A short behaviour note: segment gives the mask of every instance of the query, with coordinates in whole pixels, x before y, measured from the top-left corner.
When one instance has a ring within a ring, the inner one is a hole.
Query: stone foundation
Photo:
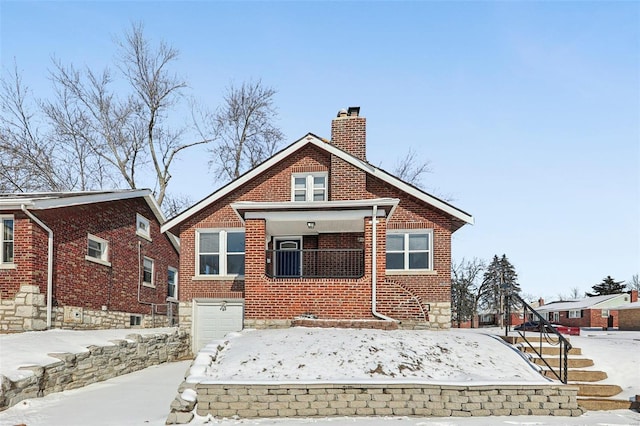
[[[88,351],[76,354],[66,353],[49,354],[50,357],[59,358],[58,362],[42,366],[23,367],[24,370],[31,370],[33,374],[15,382],[0,374],[0,411],[12,406],[25,399],[45,396],[51,393],[83,387],[90,384],[143,369],[150,366],[190,358],[190,335],[176,328],[172,333],[143,335],[137,334],[126,335],[126,340],[113,341],[114,345],[106,346],[89,346]]]
[[[52,307],[52,328],[65,329],[100,329],[155,328],[172,326],[171,322],[166,314],[143,314],[106,310],[96,310],[72,306]],[[0,300],[0,333],[10,333],[30,331],[39,331],[47,329],[47,313],[45,295],[41,294],[38,286],[22,285],[14,299]],[[140,325],[131,325],[131,316],[140,317]],[[148,310],[151,312],[151,305]]]

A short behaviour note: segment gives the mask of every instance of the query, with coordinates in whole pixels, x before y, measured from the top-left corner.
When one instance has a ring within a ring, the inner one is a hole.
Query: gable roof
[[[87,191],[79,192],[51,192],[29,193],[0,193],[0,210],[21,210],[23,206],[30,210],[42,210],[104,202],[115,201],[136,198],[144,198],[160,225],[164,224],[166,220],[150,189],[132,189],[130,190]],[[174,235],[170,234],[168,236],[176,251],[179,251],[179,244]]]
[[[539,312],[544,312],[557,311],[572,310],[596,308],[600,305],[622,296],[627,295],[627,293],[618,293],[620,294],[604,295],[566,301],[552,302],[535,309]],[[624,299],[620,301],[624,304]]]
[[[169,231],[191,217],[243,185],[302,148],[308,145],[313,145],[340,158],[346,162],[422,201],[452,216],[457,222],[456,230],[466,223],[473,224],[474,220],[471,215],[438,198],[431,195],[397,178],[381,169],[346,152],[336,147],[329,142],[309,132],[308,134],[291,144],[260,164],[242,175],[176,216],[168,220],[162,227],[163,232]]]

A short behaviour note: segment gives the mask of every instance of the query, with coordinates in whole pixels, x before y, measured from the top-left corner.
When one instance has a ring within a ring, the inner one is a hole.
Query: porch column
[[[247,219],[245,222],[245,293],[251,293],[251,287],[257,284],[265,273],[265,239],[266,225],[264,219]]]

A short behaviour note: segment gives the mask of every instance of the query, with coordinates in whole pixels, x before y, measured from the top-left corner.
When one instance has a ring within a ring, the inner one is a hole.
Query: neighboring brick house
[[[449,328],[451,323],[450,296],[451,234],[465,224],[474,222],[472,216],[444,201],[400,180],[366,161],[366,119],[359,115],[359,107],[342,110],[332,122],[330,141],[308,134],[256,167],[167,222],[161,229],[180,236],[181,252],[179,281],[180,321],[182,326],[192,325],[195,351],[209,339],[234,329],[288,326],[299,316],[323,320],[396,320],[402,327],[423,328]]]
[[[618,327],[619,308],[637,301],[638,297],[638,292],[634,290],[628,293],[623,293],[608,295],[596,296],[567,301],[552,302],[541,306],[535,309],[543,316],[552,323],[570,327],[599,328],[605,328]]]
[[[149,190],[0,194],[0,332],[14,332],[52,328],[115,328],[164,326],[172,322],[175,308],[168,310],[168,292],[176,292],[178,262],[178,242],[172,235],[159,232],[164,218]]]
[[[640,302],[636,301],[625,306],[618,308],[618,312],[619,330],[626,331],[640,331]]]

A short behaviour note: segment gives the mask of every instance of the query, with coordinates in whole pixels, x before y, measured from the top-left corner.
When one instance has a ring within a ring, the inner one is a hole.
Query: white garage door
[[[243,327],[243,301],[237,299],[231,300],[209,299],[195,299],[193,307],[193,349],[195,353],[212,340],[223,338],[228,332],[241,331]]]

